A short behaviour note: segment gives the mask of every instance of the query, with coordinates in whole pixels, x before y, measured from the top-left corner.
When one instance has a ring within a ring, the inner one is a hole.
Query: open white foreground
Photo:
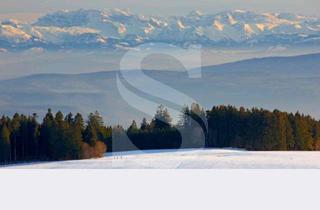
[[[105,157],[97,159],[81,160],[69,161],[47,162],[23,164],[19,164],[7,167],[8,168],[21,169],[114,169],[169,169],[217,169],[221,168],[226,169],[295,169],[320,168],[320,152],[251,152],[239,150],[227,149],[186,149],[184,150],[164,150],[121,152],[106,155]]]

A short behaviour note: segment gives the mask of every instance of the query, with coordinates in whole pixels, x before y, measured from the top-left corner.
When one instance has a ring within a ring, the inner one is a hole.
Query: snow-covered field
[[[320,152],[251,152],[239,150],[227,149],[191,149],[187,150],[174,150],[150,151],[146,152],[141,151],[127,152],[108,154],[105,157],[98,159],[52,162],[36,163],[14,165],[7,168],[20,169],[114,169],[112,168],[119,169],[218,169],[220,168],[227,169],[293,169],[320,168]]]

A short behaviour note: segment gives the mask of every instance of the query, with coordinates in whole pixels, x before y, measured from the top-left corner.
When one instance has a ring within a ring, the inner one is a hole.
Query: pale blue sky
[[[198,9],[206,13],[212,13],[223,10],[238,9],[250,10],[254,11],[289,12],[311,15],[318,15],[320,8],[320,0],[195,0],[117,0],[22,0],[0,0],[0,17],[19,16],[23,17],[34,16],[57,10],[64,9],[95,8],[128,8],[134,12],[140,12],[146,14],[165,15],[184,14],[192,10]]]

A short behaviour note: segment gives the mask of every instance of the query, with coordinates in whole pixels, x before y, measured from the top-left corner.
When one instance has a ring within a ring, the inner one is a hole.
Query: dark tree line
[[[272,112],[262,109],[253,108],[249,110],[243,108],[237,109],[231,106],[218,106],[207,112],[207,116],[209,128],[207,143],[207,147],[231,147],[244,148],[248,150],[280,150],[284,151],[289,150],[305,150],[307,151],[320,149],[320,122],[308,116],[298,113],[292,114],[275,110]]]
[[[3,116],[0,121],[0,163],[11,163],[24,161],[47,160],[45,161],[60,160],[83,159],[102,156],[106,150],[106,144],[111,140],[111,128],[105,126],[98,112],[90,114],[86,123],[81,114],[72,115],[71,113],[64,117],[62,113],[58,112],[54,115],[49,109],[41,124],[37,123],[37,115],[27,116],[16,114],[11,118]]]
[[[176,149],[180,147],[181,143],[181,137],[179,131],[171,125],[172,119],[167,109],[162,106],[160,106],[157,111],[154,117],[150,123],[144,118],[139,128],[134,120],[129,128],[128,127],[127,133],[129,138],[136,147],[143,150],[149,149]]]
[[[267,110],[254,108],[250,109],[240,108],[238,109],[232,106],[215,106],[211,110],[207,111],[202,110],[199,105],[193,104],[190,108],[186,107],[184,110],[178,125],[172,126],[169,113],[161,107],[153,120],[148,124],[144,118],[139,129],[135,120],[127,131],[128,135],[136,147],[140,149],[155,149],[196,148],[202,147],[211,148],[219,148],[228,147],[241,148],[249,150],[281,151],[292,150],[302,150],[307,151],[320,150],[320,122],[309,116],[303,115],[298,112],[294,114],[275,110],[272,112]]]
[[[162,149],[231,147],[252,150],[304,150],[308,151],[315,150],[320,150],[320,122],[311,117],[298,113],[289,113],[276,110],[272,111],[254,108],[253,109],[237,108],[230,106],[216,106],[205,112],[197,103],[191,106],[183,109],[179,122],[173,125],[169,112],[163,106],[159,107],[153,119],[149,122],[144,118],[139,126],[134,120],[129,128],[125,129],[121,126],[109,127],[105,126],[102,117],[96,112],[89,115],[86,123],[80,114],[72,115],[71,113],[65,116],[60,111],[54,115],[49,109],[41,124],[37,120],[37,115],[27,116],[16,114],[11,118],[4,116],[0,119],[0,163],[12,163],[22,161],[45,160],[59,160],[82,159],[102,156],[104,152],[119,151],[137,149]]]

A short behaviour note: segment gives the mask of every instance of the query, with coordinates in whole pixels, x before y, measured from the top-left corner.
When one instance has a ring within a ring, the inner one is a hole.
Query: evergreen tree
[[[43,120],[43,123],[41,124],[40,133],[40,143],[39,141],[40,147],[40,158],[43,159],[50,159],[52,155],[51,154],[52,142],[53,144],[55,133],[55,122],[54,117],[51,111],[51,109],[49,109],[46,115]]]
[[[79,113],[77,113],[75,117],[73,123],[75,124],[73,125],[77,127],[82,131],[80,132],[84,132],[85,127],[84,122],[84,120],[81,114]]]
[[[68,159],[78,159],[82,158],[82,148],[83,139],[81,129],[79,126],[72,125],[66,132],[65,134],[66,148],[67,153],[65,158]]]
[[[320,150],[320,122],[318,121],[314,122],[313,123],[313,130],[312,134],[314,142],[314,149],[318,151]]]
[[[298,113],[296,113],[294,121],[294,127],[295,149],[298,150],[312,150],[313,148],[313,143],[312,136],[310,128],[308,128],[308,120],[303,116]]]
[[[130,134],[137,133],[139,129],[138,128],[137,124],[135,120],[133,120],[129,128],[128,129],[128,133]]]
[[[153,120],[151,124],[154,129],[161,129],[171,127],[172,118],[171,117],[167,109],[162,105],[160,105],[157,110]]]
[[[65,120],[64,120],[66,124],[68,127],[72,125],[74,123],[73,120],[74,122],[73,115],[72,113],[68,113],[70,114],[66,115]]]
[[[13,118],[10,124],[11,125],[10,130],[11,128],[11,137],[10,135],[11,141],[11,147],[12,151],[11,152],[13,162],[18,160],[18,152],[20,144],[21,144],[20,139],[20,130],[21,122],[20,115],[16,113],[17,114],[14,114]]]
[[[288,119],[286,123],[286,135],[288,150],[294,150],[296,148],[295,143],[294,131],[295,127],[295,117],[291,112],[288,116]]]
[[[168,111],[162,105],[158,109],[150,125],[144,117],[139,129],[134,120],[126,132],[120,125],[113,128],[105,126],[102,118],[98,112],[90,113],[86,125],[81,114],[77,113],[74,117],[70,112],[65,118],[62,112],[56,112],[55,117],[49,108],[41,124],[37,123],[37,115],[29,116],[15,114],[11,119],[5,115],[0,120],[0,163],[9,163],[18,161],[39,160],[62,160],[101,157],[105,151],[118,151],[138,149],[172,149],[181,148],[217,147],[230,147],[243,148],[249,150],[303,150],[307,151],[320,150],[320,122],[310,117],[299,113],[293,114],[276,110],[272,112],[259,108],[246,109],[242,107],[238,109],[232,106],[215,106],[210,110],[206,112],[197,104],[192,104],[190,108],[184,107],[179,124],[175,127],[170,124],[172,120]],[[204,142],[199,141],[204,138]]]
[[[10,161],[11,161],[11,152],[10,135],[10,131],[7,127],[7,126],[3,124],[1,129],[0,136],[0,162],[7,163]]]
[[[96,142],[98,141],[98,137],[97,130],[94,126],[89,124],[85,130],[84,135],[85,135],[84,138],[85,142],[91,146],[95,146]]]
[[[140,128],[140,130],[145,131],[149,129],[150,129],[150,125],[148,123],[146,118],[143,118]]]
[[[34,160],[39,159],[39,148],[40,130],[40,126],[38,122],[37,121],[37,116],[36,114],[32,114],[34,115],[28,118],[28,136],[26,137],[28,140],[26,144],[26,157],[31,160]]]

